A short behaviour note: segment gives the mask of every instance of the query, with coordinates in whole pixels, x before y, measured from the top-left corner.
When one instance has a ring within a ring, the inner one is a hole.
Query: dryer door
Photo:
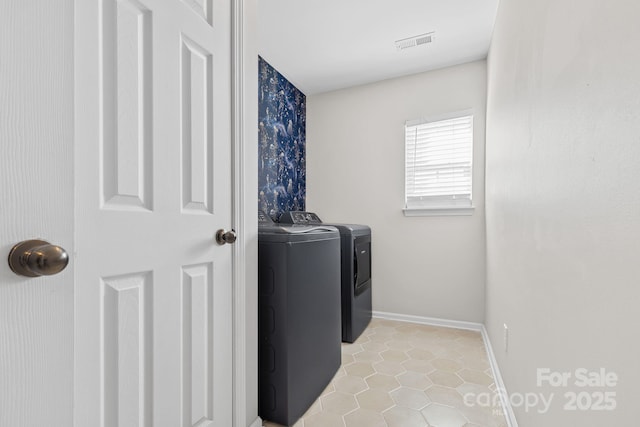
[[[371,287],[371,239],[370,234],[366,236],[359,236],[354,238],[354,295],[358,296],[367,289]]]

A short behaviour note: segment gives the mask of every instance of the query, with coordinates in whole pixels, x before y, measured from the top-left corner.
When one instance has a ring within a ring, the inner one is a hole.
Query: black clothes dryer
[[[322,224],[336,227],[340,233],[341,241],[341,307],[342,341],[352,343],[359,337],[368,325],[372,316],[371,230],[369,226],[354,224],[324,224],[315,213],[298,211],[290,211],[282,214],[279,220],[281,224],[316,225]]]
[[[259,414],[264,419],[288,426],[294,424],[314,402],[328,385],[340,366],[341,361],[340,264],[340,236],[336,228],[322,225],[285,226],[274,224],[268,216],[259,211],[258,264],[259,292]]]

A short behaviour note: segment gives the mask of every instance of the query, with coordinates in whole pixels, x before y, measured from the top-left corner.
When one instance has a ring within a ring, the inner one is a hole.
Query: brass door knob
[[[29,277],[34,277],[57,274],[66,268],[69,261],[69,257],[66,251],[59,246],[53,245],[46,241],[33,239],[21,242],[15,245],[10,252],[8,261],[11,270],[18,275]]]
[[[221,245],[234,243],[236,240],[236,234],[234,230],[226,231],[222,229],[221,229],[216,232],[216,242]]]

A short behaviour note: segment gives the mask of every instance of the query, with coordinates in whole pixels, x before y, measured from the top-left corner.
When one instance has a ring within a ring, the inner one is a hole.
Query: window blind
[[[472,164],[473,116],[468,112],[465,114],[438,120],[423,120],[408,122],[405,127],[406,174],[405,185],[405,196],[406,208],[453,207],[470,207],[472,195]]]

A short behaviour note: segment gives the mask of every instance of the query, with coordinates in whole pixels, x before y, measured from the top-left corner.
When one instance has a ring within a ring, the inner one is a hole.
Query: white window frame
[[[474,136],[473,109],[458,111],[407,121],[404,128],[404,135],[405,147],[404,151],[405,159],[404,177],[405,183],[404,191],[405,199],[405,204],[403,210],[405,216],[432,216],[455,215],[472,215],[474,211],[473,200],[473,160]],[[471,188],[469,198],[457,199],[453,195],[450,197],[444,197],[440,200],[433,200],[423,203],[408,203],[407,184],[407,158],[408,142],[406,134],[407,127],[417,126],[423,124],[465,117],[470,115],[472,120],[471,161]]]

